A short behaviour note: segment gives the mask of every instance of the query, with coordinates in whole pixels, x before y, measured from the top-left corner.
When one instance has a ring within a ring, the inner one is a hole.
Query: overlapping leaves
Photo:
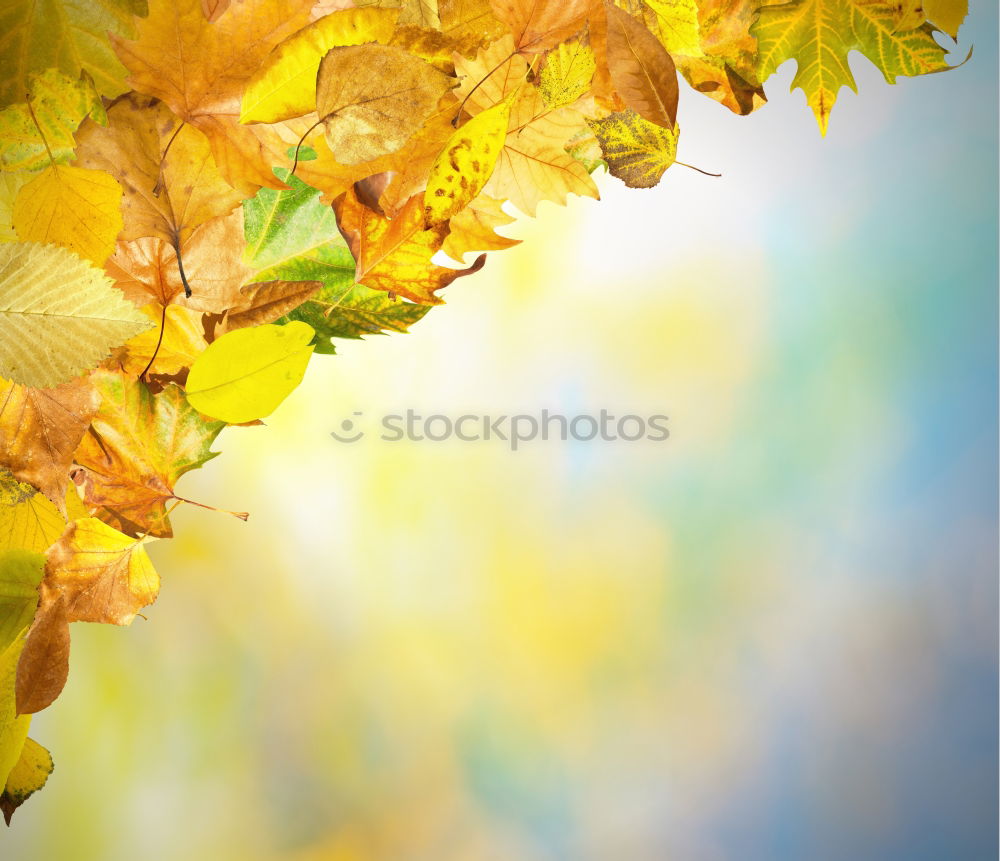
[[[355,6],[324,0],[100,0],[89,2],[11,0],[0,13],[0,509],[0,804],[7,821],[53,770],[49,752],[27,736],[31,715],[57,698],[68,676],[71,622],[128,624],[156,599],[161,582],[146,552],[147,541],[171,536],[170,512],[180,504],[211,505],[182,496],[182,476],[216,456],[211,445],[227,425],[260,423],[292,392],[314,353],[335,353],[334,341],[408,330],[460,279],[483,267],[486,254],[518,243],[497,231],[514,221],[513,208],[533,216],[541,204],[600,195],[593,174],[600,166],[632,188],[651,188],[678,161],[680,80],[740,115],[764,104],[763,82],[787,59],[797,61],[796,77],[824,132],[840,87],[855,87],[846,56],[857,49],[880,68],[887,80],[946,69],[940,33],[956,38],[965,0],[908,0],[890,5],[862,0],[358,0]]]

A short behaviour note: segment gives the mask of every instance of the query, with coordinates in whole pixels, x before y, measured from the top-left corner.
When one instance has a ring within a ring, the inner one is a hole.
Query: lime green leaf
[[[831,111],[841,87],[846,86],[857,92],[857,86],[848,64],[848,55],[853,49],[861,52],[882,72],[887,82],[893,84],[898,75],[912,76],[943,71],[950,68],[945,60],[945,51],[934,38],[935,29],[928,24],[903,32],[896,32],[892,6],[875,0],[794,0],[790,2],[763,6],[758,19],[752,30],[758,41],[758,69],[760,80],[765,81],[785,60],[796,59],[797,69],[791,87],[803,90],[819,124],[821,133],[825,135]]]
[[[0,376],[27,386],[49,388],[96,366],[115,347],[153,325],[116,290],[104,273],[64,248],[34,243],[9,243],[0,245]]]
[[[0,76],[0,106],[20,102],[28,91],[30,75],[51,68],[56,68],[75,80],[83,70],[90,74],[100,94],[111,97],[125,91],[125,70],[112,48],[107,33],[113,32],[123,36],[134,36],[133,14],[146,15],[144,0],[45,0],[9,0],[0,6]]]
[[[187,397],[190,404],[207,416],[231,423],[248,422],[268,416],[300,383],[314,348],[310,343],[314,335],[313,329],[303,322],[294,321],[284,325],[268,324],[227,333],[211,344],[192,366],[187,383]]]
[[[106,125],[106,114],[91,77],[84,75],[77,79],[68,77],[56,69],[48,69],[39,74],[30,76],[31,109],[38,124],[37,128],[26,103],[22,102],[9,106],[0,112],[0,167],[4,170],[37,170],[50,165],[49,151],[54,162],[59,165],[73,159],[74,140],[73,134],[86,116]]]
[[[9,825],[14,812],[31,795],[43,787],[53,770],[53,762],[50,754],[45,748],[30,738],[26,738],[19,759],[8,775],[6,785],[0,797],[0,808],[3,812],[6,823]]]
[[[0,553],[0,650],[4,650],[16,640],[20,632],[30,625],[34,617],[38,602],[38,586],[44,574],[45,558],[42,553],[25,550],[8,550]]]

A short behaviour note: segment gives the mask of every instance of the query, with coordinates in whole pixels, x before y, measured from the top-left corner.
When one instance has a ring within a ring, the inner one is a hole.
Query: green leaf
[[[763,6],[752,30],[758,41],[758,72],[762,83],[785,61],[795,58],[798,69],[790,87],[803,90],[818,122],[822,135],[826,133],[831,111],[841,87],[846,86],[857,92],[857,86],[848,64],[848,54],[854,49],[865,55],[883,74],[891,85],[898,75],[911,76],[943,71],[950,68],[945,60],[945,51],[934,38],[935,29],[926,23],[913,30],[897,33],[892,5],[875,0],[794,0],[790,2]]]
[[[0,112],[0,166],[4,170],[36,170],[49,166],[50,162],[45,146],[47,141],[54,163],[61,164],[72,160],[75,143],[73,135],[85,117],[89,116],[97,122],[106,124],[106,114],[99,96],[90,77],[85,75],[74,80],[56,69],[47,69],[40,74],[30,76],[31,109],[38,122],[37,128],[26,103],[22,102],[9,106]]]
[[[103,272],[62,247],[26,242],[0,244],[0,376],[31,387],[48,387],[56,385],[94,367],[108,355],[109,351],[154,325],[125,299]]]
[[[318,294],[277,322],[301,321],[309,324],[315,331],[316,353],[331,354],[336,351],[330,338],[359,338],[365,335],[392,331],[404,332],[427,313],[429,307],[401,300],[392,301],[386,293],[354,284],[355,262],[338,230],[332,209],[319,203],[320,192],[279,167],[274,173],[291,187],[287,190],[261,189],[256,196],[244,202],[245,237],[247,242],[246,264],[262,269],[254,276],[254,281],[320,281],[324,285]]]
[[[30,75],[54,67],[75,80],[83,70],[90,74],[101,94],[111,97],[125,91],[125,69],[119,61],[107,35],[109,31],[124,36],[134,36],[133,15],[146,15],[146,0],[44,0],[8,0],[0,5],[0,73],[0,106],[22,101],[28,89]]]
[[[268,324],[229,332],[215,341],[200,355],[191,368],[187,383],[187,398],[190,404],[207,416],[231,423],[249,422],[268,416],[300,384],[313,349],[314,330],[304,322],[294,321],[283,325]]]

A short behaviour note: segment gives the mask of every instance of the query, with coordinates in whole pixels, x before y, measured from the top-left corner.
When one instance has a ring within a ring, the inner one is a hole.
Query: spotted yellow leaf
[[[5,787],[0,797],[0,808],[3,812],[6,823],[9,825],[14,812],[29,797],[44,786],[53,769],[52,757],[45,748],[30,738],[26,738],[22,747],[20,757],[8,775]]]
[[[596,59],[590,47],[578,40],[562,43],[549,53],[539,79],[539,87],[546,105],[550,108],[556,108],[571,104],[588,92],[596,67]]]
[[[611,174],[620,179],[630,188],[648,188],[656,186],[663,174],[675,161],[679,128],[676,124],[673,129],[667,129],[646,120],[630,109],[620,112],[613,113],[606,117],[589,121],[600,144]]]
[[[453,133],[431,168],[425,194],[425,215],[428,226],[443,223],[462,210],[480,193],[492,174],[506,138],[512,102],[508,99],[478,114]]]

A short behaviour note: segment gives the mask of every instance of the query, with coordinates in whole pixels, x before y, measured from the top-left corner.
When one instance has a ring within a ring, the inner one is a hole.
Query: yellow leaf
[[[229,332],[213,342],[195,362],[189,374],[186,389],[188,402],[206,416],[232,423],[248,422],[270,415],[301,381],[314,348],[310,343],[315,333],[307,323],[293,321],[285,325],[268,324]]]
[[[123,226],[121,211],[122,189],[114,178],[104,171],[71,166],[53,165],[22,187],[15,201],[13,213],[13,227],[22,241],[31,241],[62,245],[101,267],[112,252],[116,239]]]
[[[141,311],[154,322],[155,327],[140,334],[126,342],[123,366],[128,373],[138,375],[147,368],[150,374],[175,374],[190,366],[196,358],[207,346],[202,325],[202,314],[177,305],[160,306],[152,302]],[[160,319],[165,319],[162,336],[160,338]],[[155,353],[153,364],[149,364]]]
[[[15,549],[22,549],[42,553],[59,538],[66,525],[53,502],[29,485],[16,480],[8,470],[0,468],[0,552]]]
[[[589,121],[600,144],[611,174],[620,179],[630,188],[650,188],[657,184],[664,173],[675,161],[679,128],[676,124],[672,129],[667,129],[646,120],[630,109]]]
[[[357,0],[356,6],[371,8],[377,7],[385,9],[393,8],[399,13],[398,23],[399,26],[412,25],[439,31],[441,27],[441,19],[439,11],[438,0]]]
[[[30,387],[53,387],[95,366],[108,355],[109,350],[149,327],[149,321],[115,290],[105,274],[66,249],[34,243],[8,243],[0,246],[0,376]]]
[[[13,171],[9,172],[0,172],[0,242],[17,242],[17,235],[12,224],[14,203],[21,188],[35,176],[28,171]]]
[[[7,824],[9,825],[14,812],[29,797],[44,786],[53,769],[53,762],[50,754],[45,748],[30,738],[26,738],[19,759],[8,775],[5,788],[0,797],[0,808],[3,812]]]
[[[428,226],[443,223],[464,209],[482,190],[493,171],[506,137],[512,102],[506,100],[475,116],[454,132],[430,169],[425,196],[425,218]]]
[[[18,662],[24,647],[27,628],[24,628],[0,653],[0,780],[5,784],[9,774],[19,759],[30,725],[30,714],[17,714],[15,689]]]
[[[766,80],[786,60],[795,58],[797,69],[790,88],[803,90],[814,113],[821,132],[825,136],[831,111],[841,88],[846,86],[856,91],[857,87],[848,63],[848,55],[853,50],[859,51],[880,69],[888,83],[894,83],[898,75],[910,76],[943,71],[950,68],[945,59],[945,51],[934,38],[934,29],[928,24],[903,32],[896,33],[892,7],[877,0],[796,0],[794,2],[764,5],[752,30],[758,40],[758,69],[761,81]]]
[[[265,122],[272,123],[303,115],[315,109],[317,73],[322,59],[332,47],[358,45],[368,42],[388,43],[392,36],[399,9],[355,8],[335,12],[304,28],[276,46],[260,68],[251,78],[243,95],[240,118],[241,123]]]
[[[88,517],[72,522],[60,539],[48,552],[46,574],[42,587],[42,610],[61,601],[67,622],[80,621],[122,625],[129,625],[140,609],[156,601],[160,580],[143,545],[148,539],[131,538],[96,518]]]
[[[656,16],[660,41],[670,54],[697,57],[702,54],[698,17],[698,4],[693,0],[646,0],[646,4],[652,9]]]
[[[522,241],[497,234],[495,228],[513,223],[516,219],[502,210],[502,202],[482,194],[468,206],[452,218],[449,223],[449,232],[442,246],[442,251],[454,260],[465,263],[465,253],[476,251],[502,250],[518,244]]]
[[[554,109],[574,102],[588,92],[596,67],[596,60],[590,47],[579,40],[562,43],[547,55],[545,65],[541,73],[539,83],[542,96],[548,106]]]
[[[333,48],[323,58],[319,69],[316,98],[317,113],[324,124],[327,143],[338,163],[350,165],[358,164],[401,149],[430,116],[441,98],[455,83],[454,79],[438,70],[424,60],[396,47],[368,44]],[[357,73],[357,69],[365,69],[363,76]]]
[[[960,27],[968,13],[968,0],[924,0],[923,6],[927,19],[954,39],[956,39]]]
[[[38,602],[38,587],[44,573],[45,559],[43,553],[20,549],[0,552],[0,650],[5,649],[17,639],[21,631],[26,630],[33,620]]]

